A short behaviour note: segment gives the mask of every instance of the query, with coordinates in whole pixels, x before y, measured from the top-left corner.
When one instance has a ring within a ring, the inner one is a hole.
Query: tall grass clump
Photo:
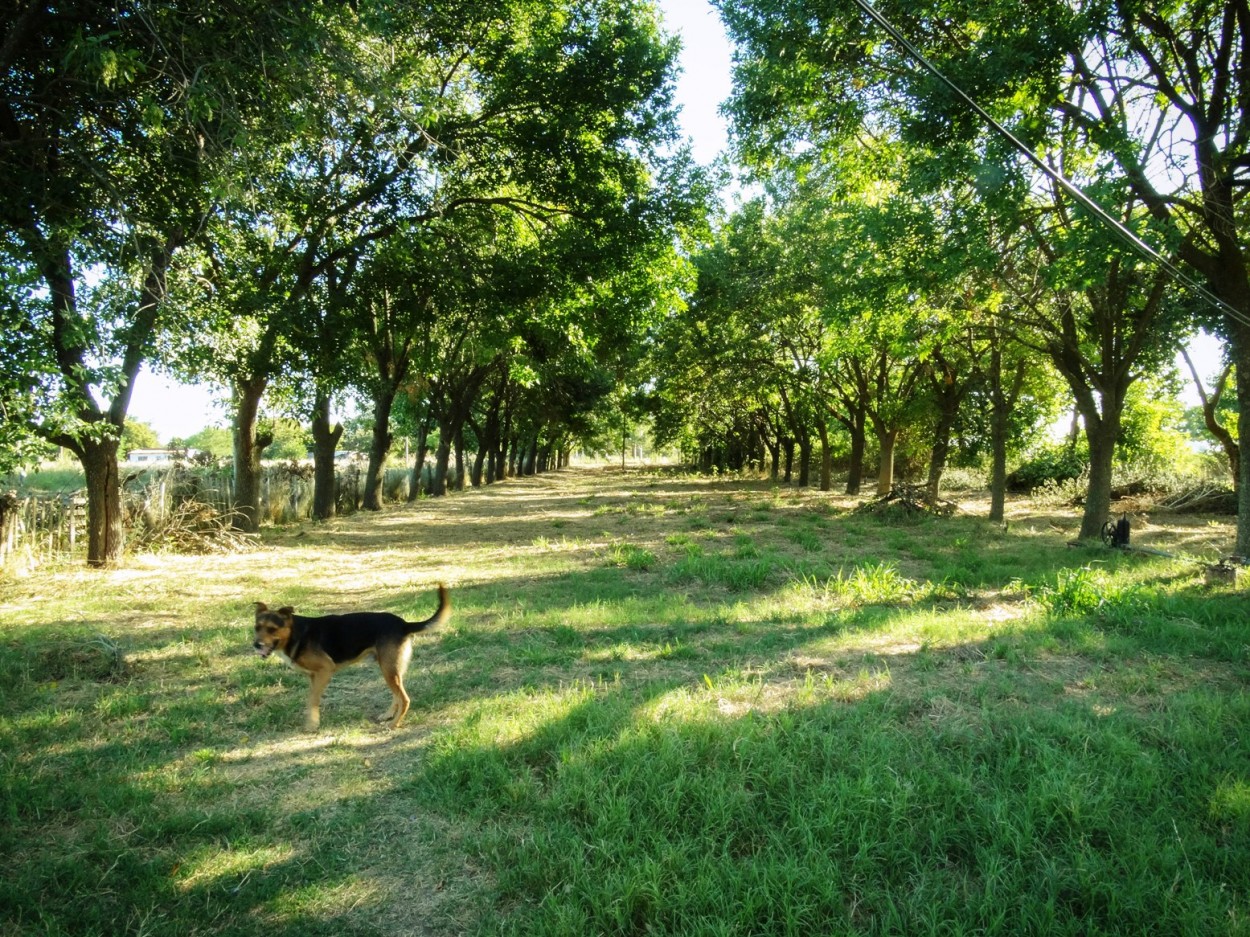
[[[775,561],[768,557],[755,557],[735,558],[717,555],[688,554],[673,565],[669,572],[670,581],[678,583],[689,582],[721,586],[736,592],[756,590],[764,586],[775,573]]]
[[[1037,601],[1052,615],[1080,616],[1096,612],[1104,601],[1107,588],[1106,576],[1086,566],[1075,569],[1061,569],[1055,575],[1053,583],[1046,583],[1036,591]]]
[[[653,567],[657,561],[656,555],[650,550],[630,543],[615,542],[607,548],[606,555],[610,564],[616,566],[636,570],[647,570]]]
[[[919,596],[922,590],[918,583],[901,575],[896,566],[888,561],[855,567],[848,572],[842,568],[834,575],[822,580],[815,576],[804,576],[797,580],[797,590],[819,604],[876,605],[888,605],[910,602]]]

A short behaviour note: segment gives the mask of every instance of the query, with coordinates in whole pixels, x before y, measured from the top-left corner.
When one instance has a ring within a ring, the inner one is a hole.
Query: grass
[[[269,532],[261,549],[237,557],[135,557],[126,568],[97,574],[69,566],[0,585],[0,933],[25,934],[625,934],[1250,933],[1250,692],[1250,603],[1244,591],[1204,586],[1195,562],[1067,546],[1074,518],[1013,501],[1007,530],[969,512],[944,520],[865,517],[849,498],[668,474],[567,472],[314,526]],[[408,683],[414,709],[398,733],[368,722],[389,698],[371,663],[344,671],[327,691],[320,733],[300,732],[304,678],[249,651],[249,602],[282,600],[310,613],[366,606],[426,616],[439,578],[453,585],[454,618],[443,631],[418,639]],[[1173,524],[1154,516],[1133,540],[1192,557],[1230,552],[1232,526],[1219,520]]]

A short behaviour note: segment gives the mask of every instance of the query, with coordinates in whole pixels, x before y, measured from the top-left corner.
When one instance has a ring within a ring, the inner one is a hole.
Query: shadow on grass
[[[1216,823],[1210,811],[1223,777],[1247,778],[1247,754],[1229,747],[1219,724],[1250,714],[1245,697],[1231,705],[1198,695],[1179,701],[1170,720],[1123,714],[1100,716],[1077,704],[1047,708],[988,706],[956,719],[945,696],[919,700],[882,689],[854,701],[820,701],[726,718],[713,699],[691,699],[668,683],[578,688],[564,711],[512,742],[499,737],[517,700],[433,739],[420,774],[407,788],[434,810],[454,812],[486,828],[481,837],[498,876],[496,907],[511,918],[490,932],[537,934],[742,932],[747,933],[944,933],[953,931],[1071,933],[1205,932],[1239,913],[1240,892],[1227,889],[1250,854],[1250,843],[1228,815]],[[1193,751],[1183,765],[1173,757],[1181,734]],[[655,705],[673,693],[681,698],[670,708]]]
[[[342,561],[398,566],[452,534],[477,548],[517,552],[540,535],[597,535],[604,527],[656,552],[653,570],[618,569],[582,546],[568,565],[457,586],[450,628],[418,639],[408,685],[415,706],[401,733],[375,732],[366,722],[388,698],[371,662],[348,670],[330,685],[321,734],[300,734],[305,679],[250,654],[250,608],[240,599],[237,629],[170,618],[137,630],[98,620],[7,631],[0,647],[0,790],[6,822],[0,830],[0,908],[17,933],[647,933],[1210,932],[1244,920],[1250,852],[1250,766],[1235,727],[1246,724],[1247,597],[1151,581],[1101,596],[1082,612],[974,628],[930,642],[911,619],[966,615],[977,594],[1005,591],[1022,565],[1034,590],[1061,571],[1101,561],[1100,551],[1068,550],[1058,537],[995,533],[975,518],[919,526],[931,543],[914,544],[905,525],[822,514],[829,556],[810,558],[802,574],[817,579],[865,563],[895,562],[912,577],[956,569],[968,593],[903,608],[868,604],[804,611],[786,607],[800,543],[754,589],[671,575],[682,554],[665,537],[706,522],[708,549],[735,563],[733,519],[748,514],[806,522],[813,506],[786,502],[760,484],[733,489],[741,504],[706,506],[707,483],[668,479],[642,492],[584,495],[538,480],[440,503],[437,525],[418,506],[311,532]],[[69,668],[50,644],[68,630],[70,641],[104,635],[121,650],[124,668],[88,661]],[[432,583],[388,590],[387,606],[428,615]],[[367,586],[350,593],[305,586],[312,612],[367,601]],[[975,566],[981,546],[999,555]]]

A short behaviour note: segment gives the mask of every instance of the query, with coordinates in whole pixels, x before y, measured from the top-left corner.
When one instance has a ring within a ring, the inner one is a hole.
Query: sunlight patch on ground
[[[196,857],[189,857],[176,872],[178,890],[185,892],[209,887],[224,879],[239,878],[234,890],[239,890],[249,877],[254,873],[291,860],[295,854],[293,848],[288,845],[278,846],[265,846],[248,849],[230,846],[208,852]]]

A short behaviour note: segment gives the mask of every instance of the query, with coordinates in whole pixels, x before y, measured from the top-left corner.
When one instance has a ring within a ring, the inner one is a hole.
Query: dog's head
[[[276,650],[280,650],[286,647],[292,635],[294,609],[288,606],[275,610],[270,610],[264,602],[255,602],[255,626],[253,647],[261,658],[266,658]]]

